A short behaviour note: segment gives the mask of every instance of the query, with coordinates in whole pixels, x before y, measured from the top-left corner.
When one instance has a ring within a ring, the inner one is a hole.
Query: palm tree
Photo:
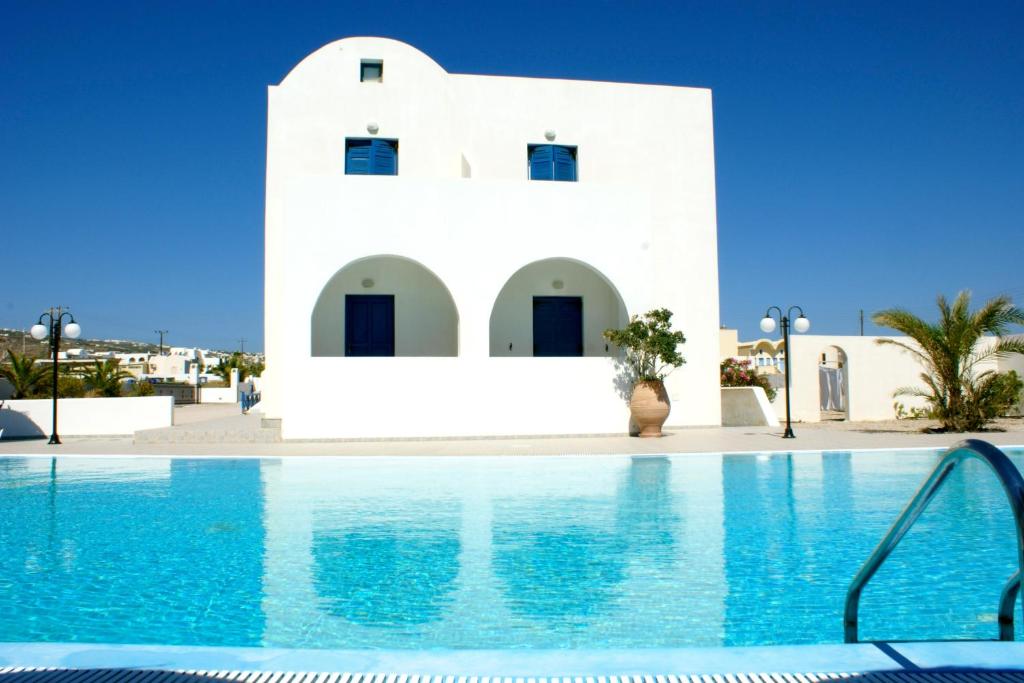
[[[997,373],[992,370],[976,372],[980,363],[1016,353],[1024,353],[1024,338],[1004,338],[1011,326],[1024,324],[1024,311],[1013,306],[1011,299],[1005,296],[994,297],[975,312],[970,312],[970,291],[961,291],[951,305],[942,294],[937,299],[940,315],[939,323],[931,324],[903,309],[889,309],[878,312],[872,318],[876,324],[894,329],[913,339],[916,346],[891,339],[879,339],[877,343],[896,345],[910,352],[921,362],[926,371],[920,375],[927,388],[905,387],[897,390],[896,395],[920,396],[926,400],[945,431],[970,431],[980,429],[986,422],[1007,409],[1019,395],[1021,384],[1015,373]],[[979,345],[984,334],[997,337],[994,343]]]
[[[224,382],[230,384],[231,374],[232,369],[239,369],[239,382],[244,381],[245,377],[250,373],[250,369],[241,353],[236,352],[228,357],[222,357],[218,365],[210,368],[210,372],[222,378]]]
[[[23,354],[19,355],[14,350],[8,350],[9,362],[0,366],[0,377],[7,379],[13,387],[13,393],[12,398],[17,399],[26,398],[32,395],[39,389],[46,379],[48,368],[36,365],[36,359]]]
[[[121,395],[122,381],[134,377],[131,373],[119,367],[119,359],[108,359],[102,362],[96,360],[93,367],[82,374],[82,378],[87,386],[94,395],[106,397],[116,397]]]

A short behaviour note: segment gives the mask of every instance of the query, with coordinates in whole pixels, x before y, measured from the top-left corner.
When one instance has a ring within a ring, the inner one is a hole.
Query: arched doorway
[[[823,349],[818,358],[818,370],[821,421],[849,420],[849,376],[847,355],[841,347],[835,346],[828,346]]]
[[[380,255],[356,260],[343,267],[326,283],[317,300],[311,316],[311,355],[315,357],[364,356],[457,356],[459,315],[449,290],[435,274],[417,262],[400,256]]]
[[[605,329],[622,327],[629,321],[626,308],[617,290],[606,277],[588,264],[568,258],[552,258],[533,262],[517,270],[503,286],[494,303],[490,319],[490,357],[571,356],[607,356],[610,350],[602,335]]]

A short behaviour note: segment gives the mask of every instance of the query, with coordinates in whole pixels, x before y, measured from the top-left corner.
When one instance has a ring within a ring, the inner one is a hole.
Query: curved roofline
[[[304,65],[322,52],[336,46],[341,46],[347,42],[360,41],[379,41],[394,44],[419,55],[444,74],[449,74],[441,65],[428,54],[408,43],[397,39],[381,36],[347,36],[325,44],[308,54],[292,67],[276,85],[284,85],[286,81]]]

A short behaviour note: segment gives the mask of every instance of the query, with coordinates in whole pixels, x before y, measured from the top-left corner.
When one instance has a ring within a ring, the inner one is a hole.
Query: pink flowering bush
[[[749,360],[738,361],[734,359],[727,359],[721,363],[720,370],[721,386],[728,387],[761,386],[770,400],[774,400],[777,391],[771,386],[767,377],[756,373],[753,369]]]

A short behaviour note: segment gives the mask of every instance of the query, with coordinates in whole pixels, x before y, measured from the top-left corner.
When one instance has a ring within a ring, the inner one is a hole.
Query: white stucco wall
[[[395,40],[353,38],[329,44],[311,55],[269,92],[266,230],[266,354],[262,407],[268,417],[281,417],[284,438],[625,432],[625,405],[613,386],[614,368],[610,358],[493,359],[491,335],[491,309],[509,278],[529,264],[551,258],[572,259],[598,271],[618,291],[629,315],[665,306],[688,339],[683,351],[689,363],[668,379],[673,408],[669,425],[720,424],[717,251],[710,91],[702,89],[536,79],[448,75],[424,54]],[[458,357],[422,359],[312,358],[311,315],[325,285],[349,262],[379,254],[397,255],[419,262],[443,282],[458,309]],[[344,138],[366,136],[369,122],[379,125],[378,137],[399,139],[399,176],[344,176]],[[527,181],[527,144],[545,143],[544,131],[555,130],[557,143],[578,146],[579,183]],[[358,64],[363,57],[384,60],[384,83],[359,83]],[[603,354],[603,341],[594,338],[605,323],[596,317],[585,334],[589,352]],[[552,294],[553,271],[537,272],[533,295]],[[532,346],[528,328],[518,323],[498,331]],[[584,300],[585,309],[604,310],[608,303]],[[535,408],[558,404],[557,416]],[[578,274],[564,275],[565,293]],[[589,284],[589,299],[603,296]]]
[[[110,435],[131,434],[138,430],[172,426],[173,416],[173,398],[168,396],[139,397],[58,399],[58,427],[60,436]],[[48,399],[6,400],[0,410],[0,427],[3,431],[2,438],[42,436],[50,434],[52,425],[52,400]]]
[[[912,354],[894,345],[878,345],[879,336],[847,336],[803,335],[790,333],[791,388],[791,412],[794,420],[813,422],[820,421],[820,396],[818,369],[823,352],[828,360],[837,358],[835,348],[846,354],[844,363],[847,374],[848,419],[852,421],[895,419],[894,403],[899,402],[908,408],[926,406],[923,399],[907,396],[894,397],[894,392],[901,387],[924,387],[920,377],[923,368]],[[778,415],[785,418],[785,394],[780,391],[773,404]],[[979,365],[978,372],[998,369],[994,360]],[[906,337],[888,337],[913,346],[914,341]],[[981,344],[987,345],[993,342],[987,337]]]

